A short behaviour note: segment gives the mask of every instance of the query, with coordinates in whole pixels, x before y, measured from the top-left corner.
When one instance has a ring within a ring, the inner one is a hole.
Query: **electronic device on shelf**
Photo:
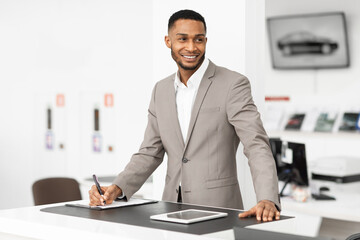
[[[305,144],[301,143],[289,142],[283,141],[279,138],[270,138],[270,143],[271,149],[275,160],[277,171],[279,181],[284,181],[285,183],[283,187],[280,192],[280,196],[284,196],[284,191],[286,187],[289,183],[293,183],[299,186],[309,186],[308,170],[307,165]],[[322,193],[327,190],[325,187],[320,189],[319,193],[311,193],[313,199],[320,200],[335,200],[335,198],[331,196]]]
[[[283,187],[280,192],[280,196],[284,196],[283,192],[288,183],[293,183],[299,186],[309,186],[309,182],[307,170],[306,153],[305,148],[305,144],[301,143],[289,142],[283,141],[278,138],[271,138],[270,141],[271,149],[275,160],[277,171],[279,181],[284,181],[285,183]]]
[[[345,184],[357,182],[360,182],[360,158],[356,157],[342,156],[334,156],[332,157],[326,157],[320,158],[315,161],[311,170],[312,175],[312,179],[333,182],[340,184]]]

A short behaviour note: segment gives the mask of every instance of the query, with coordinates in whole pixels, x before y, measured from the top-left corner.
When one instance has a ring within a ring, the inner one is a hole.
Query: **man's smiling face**
[[[199,67],[203,61],[205,57],[206,44],[207,40],[206,35],[204,24],[200,21],[193,20],[187,19],[178,19],[169,31],[169,35],[165,37],[165,43],[171,50],[172,57],[180,68],[187,71],[195,72]]]

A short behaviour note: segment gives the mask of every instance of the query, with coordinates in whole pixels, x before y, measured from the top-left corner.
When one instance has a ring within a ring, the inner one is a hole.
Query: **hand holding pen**
[[[97,206],[101,205],[110,204],[118,197],[122,195],[122,190],[117,186],[113,184],[114,185],[106,186],[100,186],[100,185],[97,178],[95,174],[94,173],[93,178],[95,185],[93,185],[89,191],[89,199],[90,201],[89,205],[92,206]]]
[[[93,175],[93,180],[98,191],[101,196],[103,196],[103,192],[99,183],[97,176],[94,174]],[[102,201],[103,205],[106,205],[106,201],[104,200]]]

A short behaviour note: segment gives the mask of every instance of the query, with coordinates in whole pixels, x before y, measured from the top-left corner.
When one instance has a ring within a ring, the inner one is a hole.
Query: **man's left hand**
[[[245,212],[239,214],[239,218],[242,218],[252,216],[256,216],[257,220],[266,222],[267,221],[272,221],[273,219],[278,220],[280,219],[280,213],[276,208],[274,203],[268,200],[263,200],[259,202],[258,202],[256,206]]]

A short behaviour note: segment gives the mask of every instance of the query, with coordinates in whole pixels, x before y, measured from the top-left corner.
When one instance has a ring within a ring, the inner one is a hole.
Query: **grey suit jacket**
[[[270,149],[267,135],[264,129],[258,112],[251,95],[250,83],[246,77],[236,72],[217,66],[210,62],[202,80],[193,106],[187,139],[183,139],[177,115],[174,84],[174,74],[158,82],[154,87],[148,111],[148,122],[143,141],[138,153],[134,154],[124,170],[113,182],[122,189],[127,198],[131,197],[162,162],[165,152],[168,157],[168,165],[163,200],[176,202],[179,184],[181,180],[182,201],[186,203],[242,209],[243,205],[237,177],[236,158],[236,153],[240,140],[244,146],[244,152],[248,159],[258,202],[265,199],[272,201],[280,208],[277,177],[275,163]]]

